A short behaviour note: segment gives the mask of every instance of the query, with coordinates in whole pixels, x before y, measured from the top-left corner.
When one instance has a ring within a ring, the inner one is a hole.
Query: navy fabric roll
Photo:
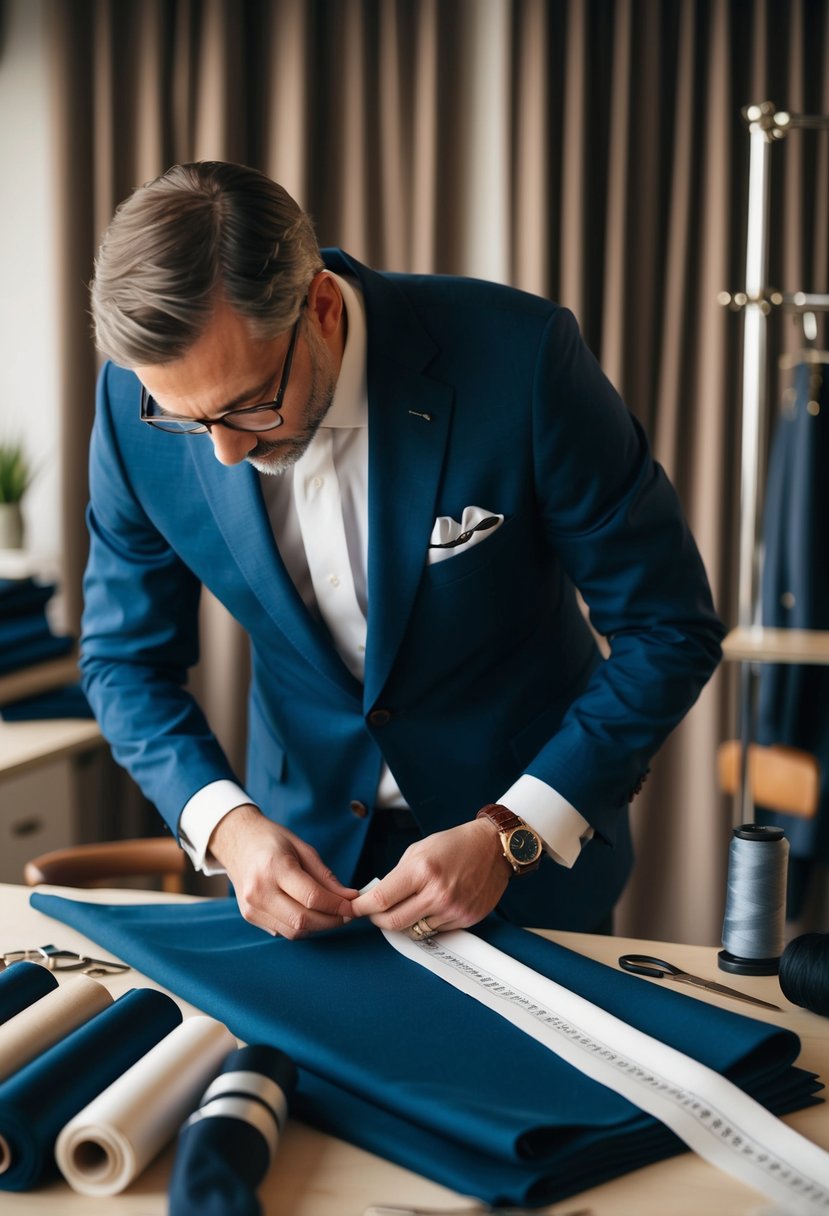
[[[270,1150],[266,1139],[256,1127],[240,1119],[223,1116],[206,1118],[187,1125],[180,1134],[169,1190],[169,1216],[259,1216],[262,1210],[255,1191],[267,1172],[270,1162]]]
[[[102,906],[34,893],[30,900],[39,910],[71,925],[220,1020],[245,1041],[279,1044],[299,1065],[300,1079],[292,1111],[312,1124],[490,1204],[548,1203],[683,1149],[678,1139],[619,1095],[589,1079],[504,1020],[396,953],[372,925],[357,921],[337,931],[296,942],[271,938],[244,921],[232,899],[188,905]],[[723,1073],[773,1110],[799,1108],[814,1101],[815,1079],[791,1067],[800,1045],[793,1033],[652,985],[581,956],[493,917],[474,931],[491,944],[626,1021]]]
[[[181,1131],[169,1189],[169,1216],[258,1216],[261,1209],[255,1193],[270,1165],[272,1144],[282,1125],[296,1085],[297,1067],[283,1051],[264,1045],[250,1045],[228,1054],[220,1072],[205,1094],[198,1112]],[[272,1140],[263,1131],[262,1119],[272,1121]],[[225,1101],[229,1098],[246,1101]]]
[[[132,989],[96,1016],[0,1084],[0,1190],[17,1191],[31,1189],[56,1172],[53,1151],[56,1138],[65,1124],[98,1094],[120,1076],[182,1021],[179,1007],[169,996],[154,989]]]
[[[0,1024],[19,1013],[58,986],[58,981],[54,974],[40,964],[24,960],[20,960],[9,965],[4,971],[0,972]]]

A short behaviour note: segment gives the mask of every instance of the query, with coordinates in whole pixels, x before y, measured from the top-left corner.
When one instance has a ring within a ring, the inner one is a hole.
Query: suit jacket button
[[[364,819],[368,814],[368,808],[366,804],[359,800],[356,799],[351,801],[349,805],[352,812],[357,818]]]
[[[371,711],[368,716],[368,720],[371,725],[377,727],[386,725],[391,720],[392,716],[391,712],[387,709],[378,708]]]

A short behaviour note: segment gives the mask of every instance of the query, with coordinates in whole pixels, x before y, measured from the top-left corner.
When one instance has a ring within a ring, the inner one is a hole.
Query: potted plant
[[[23,449],[22,444],[16,441],[0,442],[0,549],[18,549],[23,547],[23,520],[21,506],[22,499],[33,478],[33,471]]]

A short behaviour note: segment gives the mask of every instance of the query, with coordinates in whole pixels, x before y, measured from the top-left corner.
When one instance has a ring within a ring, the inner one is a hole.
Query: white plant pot
[[[0,502],[0,549],[23,549],[24,527],[21,506],[20,502],[6,503]]]

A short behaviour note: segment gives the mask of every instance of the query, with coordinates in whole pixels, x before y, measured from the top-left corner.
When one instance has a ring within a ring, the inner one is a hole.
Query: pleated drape
[[[86,292],[94,250],[117,202],[178,159],[223,158],[254,164],[282,182],[313,215],[322,244],[338,244],[378,268],[470,274],[507,282],[557,299],[575,311],[588,342],[651,436],[656,454],[677,486],[709,570],[720,613],[735,623],[740,415],[740,318],[719,308],[717,292],[743,287],[748,140],[739,107],[768,98],[795,111],[829,112],[829,2],[823,0],[220,0],[47,0],[61,189],[54,203],[61,255],[56,277],[62,310],[63,474],[66,582],[71,615],[78,620],[83,562],[86,448],[92,416],[96,359],[89,339]],[[617,920],[618,931],[711,943],[719,938],[731,808],[717,793],[713,762],[717,743],[734,732],[736,713],[731,675],[723,669],[660,754],[633,811],[639,863]],[[803,131],[773,149],[771,277],[784,290],[829,291],[829,136]],[[206,596],[202,614],[202,655],[193,684],[231,758],[242,768],[246,642],[221,608]],[[790,319],[778,317],[770,328],[772,358],[801,341]]]

